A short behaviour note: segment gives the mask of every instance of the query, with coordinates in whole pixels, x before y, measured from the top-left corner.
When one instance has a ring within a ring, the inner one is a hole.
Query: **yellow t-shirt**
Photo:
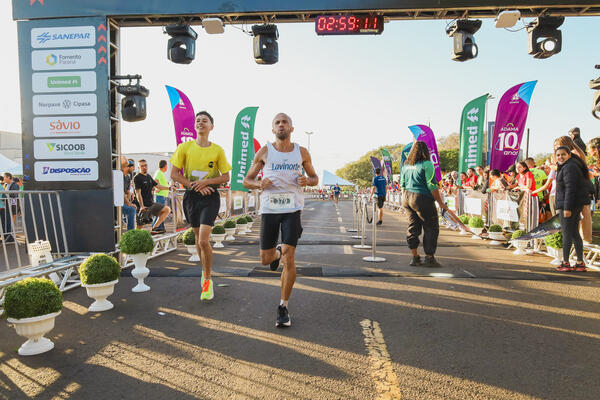
[[[211,142],[210,146],[206,147],[201,147],[194,141],[187,141],[179,145],[170,160],[171,164],[176,167],[183,170],[185,177],[191,181],[195,181],[199,179],[208,179],[217,177],[228,172],[232,169],[226,158],[224,151],[219,145]]]

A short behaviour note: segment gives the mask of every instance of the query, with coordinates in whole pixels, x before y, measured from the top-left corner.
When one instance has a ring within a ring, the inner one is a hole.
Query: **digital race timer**
[[[315,30],[318,35],[338,35],[371,34],[382,34],[384,18],[380,15],[366,14],[346,14],[344,15],[320,15],[315,18]]]

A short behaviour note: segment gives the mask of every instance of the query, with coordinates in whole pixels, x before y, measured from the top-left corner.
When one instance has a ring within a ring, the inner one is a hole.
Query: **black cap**
[[[580,129],[577,127],[575,127],[571,129],[570,128],[569,133],[575,133],[580,134]]]
[[[135,165],[135,161],[133,159],[129,159],[128,162],[128,166],[133,166]]]

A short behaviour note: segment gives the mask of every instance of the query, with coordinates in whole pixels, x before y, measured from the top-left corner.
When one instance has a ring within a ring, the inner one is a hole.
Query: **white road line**
[[[462,269],[462,271],[463,271],[467,274],[472,278],[476,278],[476,276],[470,272],[465,269]]]
[[[386,346],[385,341],[378,322],[366,319],[360,322],[362,329],[365,344],[369,354],[370,369],[372,377],[374,380],[378,396],[375,398],[379,400],[388,399],[401,399],[402,397],[398,382],[398,378],[393,368],[392,362]]]
[[[341,233],[345,233],[347,232],[345,227],[344,226],[340,226],[339,228]]]
[[[344,254],[353,254],[353,251],[351,246],[349,245],[344,245]]]
[[[343,222],[342,218],[340,217],[338,217],[338,222],[341,222],[339,223]]]

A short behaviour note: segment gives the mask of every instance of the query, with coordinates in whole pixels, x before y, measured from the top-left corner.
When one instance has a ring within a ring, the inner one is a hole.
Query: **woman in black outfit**
[[[586,268],[583,259],[583,243],[579,231],[579,226],[580,214],[584,205],[588,204],[589,194],[589,181],[587,178],[587,169],[582,161],[577,157],[571,155],[571,150],[566,146],[561,146],[555,149],[555,156],[558,163],[556,196],[556,208],[559,212],[563,239],[563,262],[556,270],[563,272],[572,271],[585,272]],[[575,266],[570,266],[569,257],[572,243],[574,245],[577,259]]]

